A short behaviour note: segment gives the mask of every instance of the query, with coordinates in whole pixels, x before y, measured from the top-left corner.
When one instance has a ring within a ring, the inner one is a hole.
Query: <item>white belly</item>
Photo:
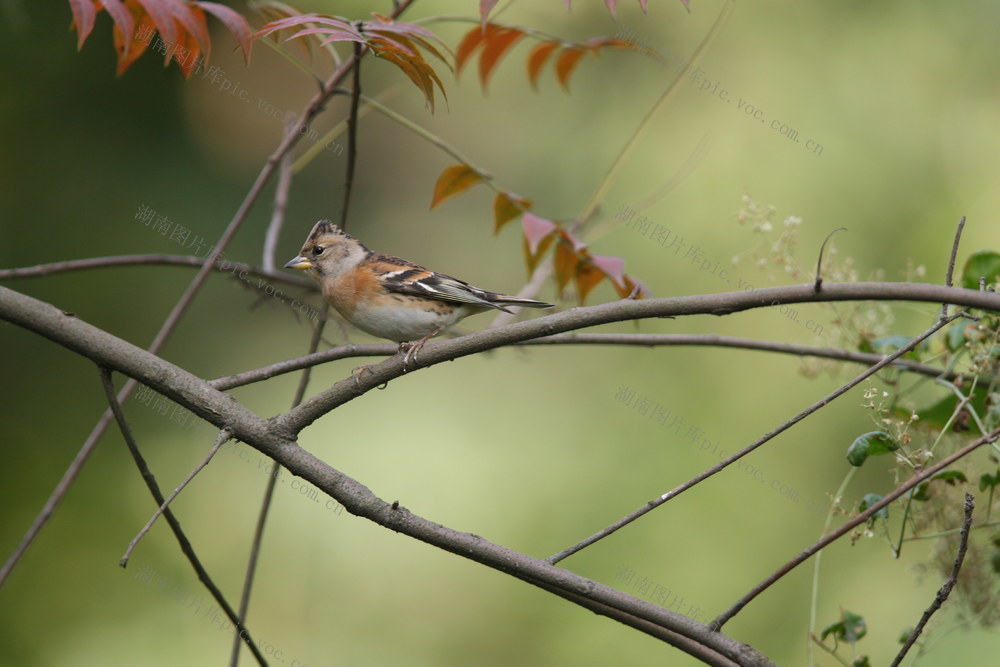
[[[374,307],[361,312],[355,312],[351,322],[360,329],[374,336],[400,342],[418,340],[438,330],[446,329],[470,313],[465,306],[447,314],[417,309],[402,310],[397,307],[388,307],[382,308]]]

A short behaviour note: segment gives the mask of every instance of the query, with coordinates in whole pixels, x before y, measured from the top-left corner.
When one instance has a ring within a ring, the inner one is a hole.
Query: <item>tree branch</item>
[[[973,519],[974,497],[966,492],[965,497],[963,524],[961,530],[958,550],[951,574],[939,590],[930,606],[925,610],[916,628],[912,631],[890,666],[895,667],[899,665],[934,613],[944,604],[957,581],[967,551],[969,535]]]

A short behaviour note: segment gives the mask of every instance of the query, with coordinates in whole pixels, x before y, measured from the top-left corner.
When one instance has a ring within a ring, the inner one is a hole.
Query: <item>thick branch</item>
[[[220,428],[229,429],[235,437],[261,451],[341,503],[350,512],[401,533],[501,571],[548,590],[557,589],[564,598],[574,600],[577,595],[606,607],[602,613],[670,642],[674,633],[687,638],[673,644],[682,650],[690,651],[692,646],[705,647],[727,659],[711,664],[768,665],[767,659],[749,647],[684,616],[524,554],[490,542],[479,536],[456,531],[417,516],[397,504],[386,504],[362,484],[336,470],[296,444],[275,419],[266,420],[253,413],[231,397],[210,387],[205,381],[149,353],[48,304],[0,286],[0,318],[25,327],[106,367],[136,378]],[[696,655],[707,655],[703,649]]]

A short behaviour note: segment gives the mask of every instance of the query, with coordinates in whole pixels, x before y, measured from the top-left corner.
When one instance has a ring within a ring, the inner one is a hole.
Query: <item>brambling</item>
[[[285,268],[304,270],[319,283],[325,298],[352,325],[371,335],[400,343],[400,352],[409,341],[404,364],[412,360],[427,341],[467,316],[493,309],[511,313],[505,306],[519,306],[549,309],[553,304],[483,290],[458,279],[432,271],[404,259],[372,251],[329,221],[321,220],[314,226],[299,255],[285,264]]]

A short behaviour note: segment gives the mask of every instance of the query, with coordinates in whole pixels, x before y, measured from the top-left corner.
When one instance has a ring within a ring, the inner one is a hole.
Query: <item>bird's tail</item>
[[[522,298],[501,294],[491,293],[489,300],[492,302],[502,306],[515,306],[533,308],[550,308],[555,307],[551,304],[535,300]]]

